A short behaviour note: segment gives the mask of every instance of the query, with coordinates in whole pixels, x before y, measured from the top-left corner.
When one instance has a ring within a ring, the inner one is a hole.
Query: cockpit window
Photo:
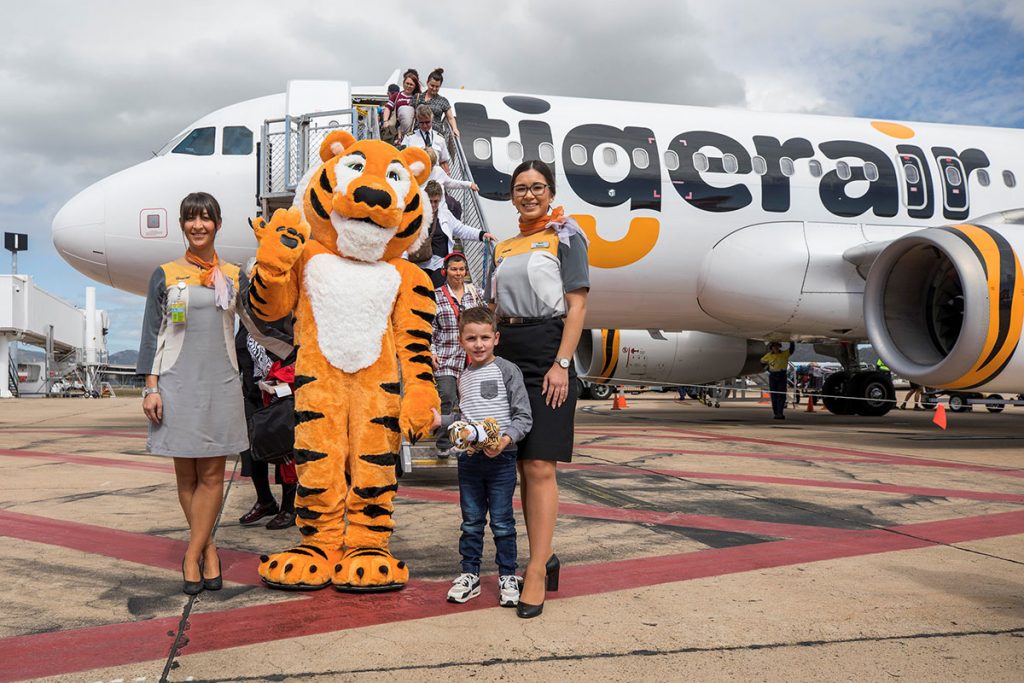
[[[204,156],[214,154],[215,146],[216,129],[213,127],[204,127],[202,128],[197,128],[188,133],[185,137],[172,151],[172,153]]]
[[[226,126],[223,131],[222,154],[227,155],[248,155],[252,153],[253,147],[253,134],[251,130],[244,126]]]

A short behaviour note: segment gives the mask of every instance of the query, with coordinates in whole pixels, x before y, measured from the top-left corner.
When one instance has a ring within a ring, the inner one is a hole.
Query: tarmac
[[[224,590],[190,599],[181,593],[184,520],[176,499],[172,463],[145,453],[146,424],[138,398],[0,401],[0,681],[349,681],[490,680],[1024,681],[1024,408],[949,414],[947,431],[933,425],[931,412],[895,411],[880,419],[790,409],[786,421],[772,421],[768,405],[728,401],[717,409],[663,395],[628,396],[628,409],[612,412],[610,402],[580,402],[573,464],[559,467],[561,503],[555,546],[563,564],[560,591],[548,594],[543,616],[527,621],[498,606],[491,540],[485,540],[483,595],[461,606],[445,602],[449,582],[458,572],[459,507],[454,468],[420,468],[401,480],[392,548],[412,569],[412,582],[401,592],[373,595],[275,592],[259,584],[257,556],[300,542],[298,531],[239,526],[237,520],[254,502],[253,489],[228,460],[225,510],[216,534],[226,578]],[[526,530],[519,517],[519,563],[527,558]]]

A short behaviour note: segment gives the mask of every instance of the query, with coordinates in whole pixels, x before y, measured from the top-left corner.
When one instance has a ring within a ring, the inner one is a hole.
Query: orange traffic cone
[[[807,400],[806,412],[814,412],[814,400],[812,396],[808,395]]]
[[[768,392],[762,391],[761,394],[761,398],[758,403],[761,404],[766,404],[770,403],[770,398]]]
[[[935,413],[932,422],[945,431],[947,427],[946,413],[944,404],[938,403],[935,409]]]
[[[620,393],[616,393],[613,401],[612,410],[619,410],[624,409],[628,407],[626,400],[625,395]]]

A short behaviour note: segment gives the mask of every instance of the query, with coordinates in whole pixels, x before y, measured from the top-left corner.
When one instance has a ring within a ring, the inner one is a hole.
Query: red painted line
[[[485,582],[485,595],[466,605],[452,605],[443,600],[447,582],[412,581],[403,592],[372,596],[340,595],[328,589],[306,599],[192,615],[186,655],[376,625],[495,608],[495,618],[513,618],[508,610],[497,609],[493,582]],[[650,558],[641,558],[563,568],[562,591],[547,596],[550,601],[767,568],[926,547],[933,542],[873,529],[829,541],[787,540],[716,550],[707,550]],[[159,659],[166,655],[171,642],[166,632],[176,630],[176,617],[0,639],[5,658],[0,680],[48,676]],[[960,542],[1024,533],[1024,511],[895,527],[894,530],[947,543]],[[132,643],[131,647],[112,647],[117,643]]]
[[[96,456],[91,456],[16,449],[0,449],[0,456],[19,457],[46,460],[53,462],[103,467],[111,467],[119,469],[136,469],[174,474],[174,464],[161,464],[170,460],[167,456],[150,455],[140,456],[153,459],[153,462],[145,462],[134,460],[126,460]],[[229,480],[231,476],[231,471],[225,471],[225,480]]]
[[[180,572],[182,558],[187,545],[184,541],[132,532],[116,530],[105,527],[0,510],[0,536],[66,548],[132,562],[137,564]],[[253,585],[261,584],[257,573],[258,556],[251,553],[219,548],[224,580]]]
[[[854,463],[889,463],[886,459],[873,458],[822,456],[813,456],[801,454],[789,454],[754,452],[730,451],[713,451],[694,449],[682,449],[651,447],[623,446],[604,444],[593,444],[577,443],[573,445],[577,451],[589,449],[614,451],[641,452],[654,454],[667,453],[687,455],[697,455],[713,457],[731,457],[791,461],[812,461]]]
[[[1024,495],[1005,493],[950,489],[941,489],[860,482],[835,482],[795,478],[753,475],[703,472],[652,468],[644,468],[645,472],[675,477],[721,481],[733,481],[795,486],[871,491],[898,494],[1006,502],[1024,505]],[[615,471],[635,473],[635,468],[620,466],[575,463],[567,465],[567,468]]]
[[[17,449],[0,449],[0,456],[28,458],[47,460],[54,462],[119,468],[124,469],[135,469],[174,473],[173,465],[159,462],[143,462],[135,460],[120,459],[96,456],[56,453],[41,451],[33,451]]]
[[[897,463],[912,462],[920,462],[920,459],[909,456],[903,456],[877,452],[833,447],[795,442],[749,437],[716,435],[710,433],[672,428],[664,428],[668,431],[677,431],[681,433],[733,442],[777,446],[822,452],[882,459],[887,462]],[[1018,477],[1024,477],[1024,471],[1017,469],[1005,469],[980,465],[974,466],[968,465],[969,468],[982,468],[978,471],[986,471]],[[943,466],[960,466],[956,463],[949,463],[945,461],[931,461],[937,463],[943,463]]]
[[[676,514],[637,510],[628,510],[601,506],[562,502],[559,507],[563,514],[606,520],[693,527],[697,528],[793,538],[810,538],[819,536],[819,527],[803,525],[758,522],[696,515],[680,516]],[[173,466],[160,464],[87,456],[31,451],[5,450],[0,448],[0,456],[6,455],[88,465],[141,469],[173,473]],[[401,487],[398,496],[428,502],[459,503],[458,492],[414,487]],[[564,467],[579,469],[608,469],[599,465],[570,464]],[[644,470],[650,472],[675,476],[687,476],[684,472],[672,475],[670,470]],[[626,473],[638,474],[636,470],[617,468]],[[516,506],[521,507],[517,499]]]
[[[1024,495],[1004,493],[902,486],[898,485],[855,482],[827,482],[829,481],[753,475],[699,472],[660,468],[581,463],[567,463],[559,466],[565,469],[590,470],[633,475],[641,473],[674,477],[736,481],[743,481],[787,485],[878,491],[888,493],[998,501],[1024,504]]]
[[[700,529],[752,534],[771,537],[810,539],[828,539],[851,531],[847,530],[807,525],[767,522],[703,515],[619,508],[559,501],[559,515],[633,523],[685,527]],[[458,491],[447,491],[409,487],[400,487],[397,501],[403,498],[428,502],[459,503]],[[513,502],[515,509],[521,509],[521,503],[517,497]]]
[[[691,439],[710,440],[741,443],[751,443],[850,456],[851,459],[822,456],[807,456],[757,453],[692,451],[652,448],[647,450],[654,452],[673,452],[714,455],[773,459],[818,460],[829,462],[856,462],[896,464],[984,472],[1020,478],[1024,478],[1024,470],[954,462],[909,456],[805,444],[784,441],[743,437],[716,435],[688,430],[681,430],[686,436],[655,434],[643,432],[642,439],[670,439],[675,441]],[[613,432],[577,429],[575,433],[626,438],[635,438],[635,433],[623,432]],[[616,450],[612,445],[600,444],[575,444],[579,448],[601,448]],[[660,429],[665,431],[674,429],[665,427]],[[620,450],[630,450],[630,446]]]
[[[2,430],[4,434],[16,433],[42,433],[73,436],[104,436],[115,437],[148,438],[147,431],[133,428],[127,429],[110,429],[106,430],[94,429],[90,430],[86,429],[54,428],[29,428],[20,427],[16,428],[5,428]]]
[[[897,526],[884,530],[857,531],[822,541],[788,540],[650,558],[637,558],[598,565],[570,566],[563,569],[566,588],[551,598],[575,597],[760,569],[927,547],[937,544],[950,544],[1024,533],[1024,510],[1003,513]]]

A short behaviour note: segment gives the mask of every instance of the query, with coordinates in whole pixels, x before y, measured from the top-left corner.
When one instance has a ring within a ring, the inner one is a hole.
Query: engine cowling
[[[763,342],[694,331],[653,333],[646,330],[584,329],[575,357],[577,373],[596,382],[625,382],[649,384],[699,384],[761,372],[759,360],[766,350]]]
[[[896,239],[877,256],[869,271],[864,296],[864,312],[868,336],[876,351],[894,371],[924,385],[959,390],[982,388],[991,391],[1020,391],[1024,386],[1024,351],[1019,344],[1024,318],[1024,285],[1019,254],[1024,253],[1024,209],[987,216],[973,223],[921,230]]]

